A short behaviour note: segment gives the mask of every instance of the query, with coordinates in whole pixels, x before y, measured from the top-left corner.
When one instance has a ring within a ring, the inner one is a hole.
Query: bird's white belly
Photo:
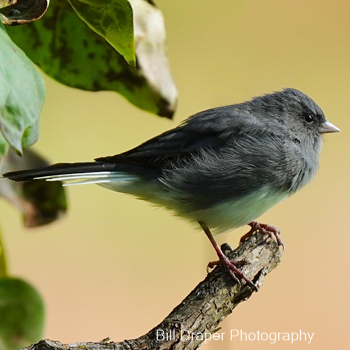
[[[214,233],[221,233],[247,224],[256,219],[276,204],[287,197],[286,192],[277,192],[268,186],[261,188],[253,193],[237,199],[233,198],[212,206],[206,209],[196,210],[191,209],[184,203],[179,200],[177,195],[172,193],[162,191],[161,186],[155,183],[151,184],[147,184],[139,180],[129,179],[122,182],[120,178],[119,181],[113,181],[109,183],[100,183],[101,186],[117,191],[131,194],[139,198],[170,210],[178,216],[196,223],[200,221],[204,222]]]
[[[231,199],[207,209],[200,210],[193,213],[195,220],[202,221],[215,233],[219,233],[242,226],[256,219],[276,204],[287,197],[286,193],[276,193],[275,191],[271,192],[268,188],[264,188],[239,199]]]

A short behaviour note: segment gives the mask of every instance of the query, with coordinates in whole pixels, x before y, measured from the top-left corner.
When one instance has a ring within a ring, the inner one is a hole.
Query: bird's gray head
[[[323,133],[336,132],[340,130],[328,121],[327,121],[321,108],[309,97],[300,91],[292,88],[287,88],[281,91],[255,98],[252,101],[253,108],[262,111],[260,114],[270,117],[289,128],[290,131],[298,134],[301,138],[306,137],[311,134],[320,136]]]

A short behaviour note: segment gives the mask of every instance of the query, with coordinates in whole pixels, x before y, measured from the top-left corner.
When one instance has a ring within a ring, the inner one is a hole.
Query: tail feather
[[[106,177],[112,173],[109,171],[97,171],[95,172],[72,173],[55,175],[38,176],[33,178],[35,180],[39,179],[43,179],[47,181],[61,181],[62,179],[66,181],[75,180],[77,180],[83,178],[90,178],[92,179],[97,178]]]
[[[8,178],[15,181],[31,181],[35,179],[44,179],[53,181],[56,180],[61,180],[63,181],[67,179],[70,180],[85,178],[87,177],[100,178],[109,174],[115,169],[115,164],[111,163],[93,162],[87,163],[60,163],[49,166],[44,168],[10,172],[3,174],[3,177]]]
[[[68,181],[68,183],[64,183],[64,186],[78,185],[89,184],[103,184],[114,182],[114,183],[119,182],[135,181],[139,178],[135,175],[131,175],[126,173],[114,173],[112,172],[108,174],[103,174],[97,173],[97,175],[93,177],[89,176],[85,176],[85,174],[81,174],[80,176],[71,177],[53,178],[45,180],[47,181]]]

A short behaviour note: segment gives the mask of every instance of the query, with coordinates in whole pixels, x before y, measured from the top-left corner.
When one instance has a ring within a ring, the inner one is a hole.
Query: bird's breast
[[[205,222],[214,233],[219,233],[242,226],[256,219],[272,207],[287,197],[287,192],[277,192],[268,186],[266,186],[239,198],[232,198],[220,203],[215,204],[211,207],[191,213],[194,220]]]

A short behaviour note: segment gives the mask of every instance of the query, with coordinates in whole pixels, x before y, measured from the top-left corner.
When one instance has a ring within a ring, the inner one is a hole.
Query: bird
[[[279,230],[272,226],[254,221],[272,207],[297,191],[309,182],[317,171],[322,141],[322,134],[341,131],[337,127],[328,121],[320,107],[307,95],[294,88],[286,88],[282,90],[255,97],[242,103],[208,109],[191,116],[176,127],[148,140],[137,147],[117,155],[97,158],[92,162],[60,163],[42,168],[3,173],[3,177],[16,181],[31,181],[35,180],[62,181],[66,184],[88,184],[93,183],[114,191],[130,194],[138,198],[168,209],[178,216],[194,223],[206,233],[219,258],[219,262],[213,262],[211,266],[219,263],[225,266],[234,280],[240,284],[239,277],[256,290],[255,285],[240,270],[237,262],[229,260],[222,251],[213,235],[248,224],[252,228],[243,239],[257,230],[275,237],[279,245],[284,245],[279,237]]]

